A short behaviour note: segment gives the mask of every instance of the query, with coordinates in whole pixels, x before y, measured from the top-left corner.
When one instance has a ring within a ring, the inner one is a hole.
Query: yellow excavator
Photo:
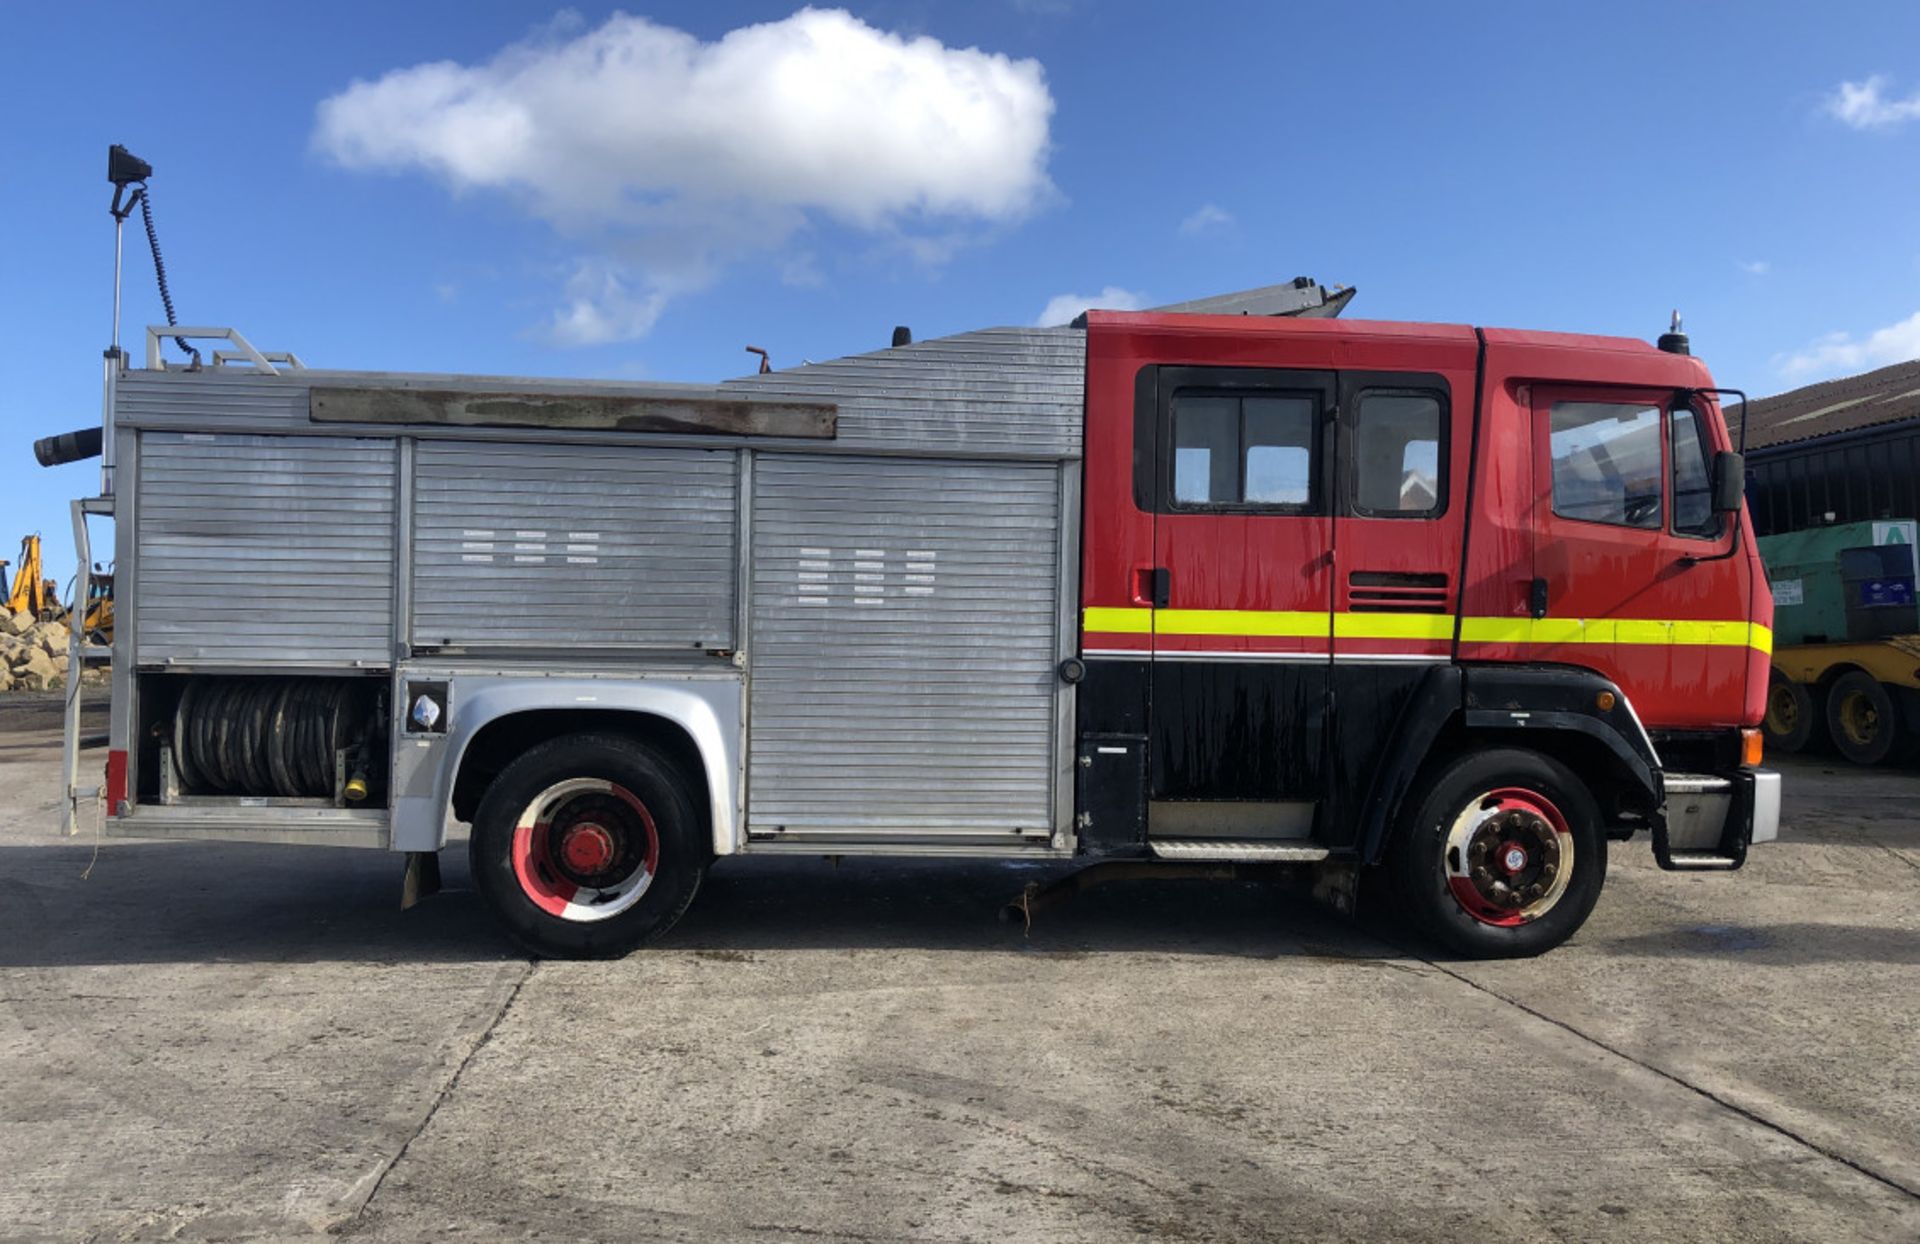
[[[95,569],[89,576],[83,605],[77,606],[84,608],[84,633],[89,643],[102,646],[111,646],[114,624],[113,574],[111,570],[103,571]]]
[[[44,578],[40,538],[36,533],[22,539],[19,568],[14,574],[5,605],[9,613],[27,612],[37,619],[45,618],[57,603],[57,584]],[[9,563],[0,559],[0,578]]]
[[[37,620],[50,620],[62,615],[57,582],[44,576],[40,535],[34,534],[22,539],[18,567],[9,583],[5,574],[11,562],[0,558],[0,586],[8,589],[0,610],[7,614],[24,612]],[[96,570],[89,575],[84,597],[84,630],[90,643],[111,644],[113,625],[113,574]]]

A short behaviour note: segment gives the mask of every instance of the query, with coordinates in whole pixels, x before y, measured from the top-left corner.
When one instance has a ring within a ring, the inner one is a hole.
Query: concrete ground
[[[1619,849],[1602,905],[1574,943],[1535,962],[1446,963],[1265,885],[1171,881],[1119,884],[1043,914],[1028,936],[993,914],[1035,872],[1001,865],[742,861],[722,863],[667,946],[613,964],[529,963],[496,934],[450,852],[446,893],[401,914],[396,860],[358,851],[119,841],[57,837],[57,727],[49,709],[0,700],[0,1237],[11,1239],[572,1239],[723,1241],[1034,1240],[1916,1240],[1920,1228],[1920,775],[1788,764],[1786,836],[1735,876],[1660,874],[1642,846]]]

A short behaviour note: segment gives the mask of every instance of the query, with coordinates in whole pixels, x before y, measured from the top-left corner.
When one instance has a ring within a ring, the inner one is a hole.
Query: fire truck
[[[1772,612],[1716,387],[1686,343],[1337,318],[1350,294],[1305,281],[1151,311],[1089,313],[1072,326],[965,332],[703,386],[321,370],[220,327],[149,327],[143,367],[111,348],[100,434],[69,434],[47,456],[102,453],[101,494],[73,503],[80,559],[90,558],[90,519],[110,515],[118,579],[109,751],[98,787],[78,775],[78,677],[70,678],[67,821],[100,798],[108,834],[360,846],[405,854],[413,889],[429,886],[451,822],[466,822],[473,883],[511,935],[543,956],[621,955],[674,924],[715,859],[735,855],[884,855],[1291,866],[1342,907],[1372,871],[1400,913],[1455,954],[1529,956],[1568,939],[1598,902],[1612,845],[1640,837],[1664,869],[1734,869],[1778,828],[1779,776],[1759,767]],[[75,629],[74,668],[106,656]],[[214,619],[195,602],[246,599]]]

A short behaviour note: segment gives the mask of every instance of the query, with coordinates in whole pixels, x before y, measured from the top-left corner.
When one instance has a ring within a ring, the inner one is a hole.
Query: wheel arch
[[[1871,670],[1860,664],[1850,661],[1840,660],[1824,667],[1815,679],[1807,683],[1815,696],[1816,710],[1820,709],[1832,687],[1839,679],[1850,673],[1862,673],[1877,681],[1883,681]]]
[[[515,757],[541,742],[575,733],[614,733],[654,746],[696,780],[690,784],[697,810],[706,818],[715,856],[734,853],[741,814],[740,684],[718,680],[708,683],[620,683],[542,679],[535,682],[508,681],[479,687],[457,700],[448,752],[435,803],[442,815],[451,810],[457,819],[470,820],[488,781]]]
[[[1363,807],[1359,841],[1361,860],[1371,864],[1381,860],[1394,827],[1440,768],[1465,752],[1494,747],[1512,747],[1535,751],[1559,761],[1581,778],[1611,823],[1624,813],[1652,818],[1663,803],[1659,755],[1625,695],[1609,680],[1591,671],[1568,667],[1443,666],[1431,672],[1401,714]],[[1614,696],[1611,709],[1599,708],[1602,692]]]

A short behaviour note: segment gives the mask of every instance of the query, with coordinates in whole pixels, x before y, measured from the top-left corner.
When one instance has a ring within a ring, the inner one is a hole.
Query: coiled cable
[[[138,186],[138,199],[155,269],[158,287],[168,327],[177,327],[178,323],[171,295],[165,266],[151,209],[151,192],[144,182]],[[199,367],[201,360],[200,352],[180,336],[174,336],[174,340],[180,349],[192,357],[194,366]]]

